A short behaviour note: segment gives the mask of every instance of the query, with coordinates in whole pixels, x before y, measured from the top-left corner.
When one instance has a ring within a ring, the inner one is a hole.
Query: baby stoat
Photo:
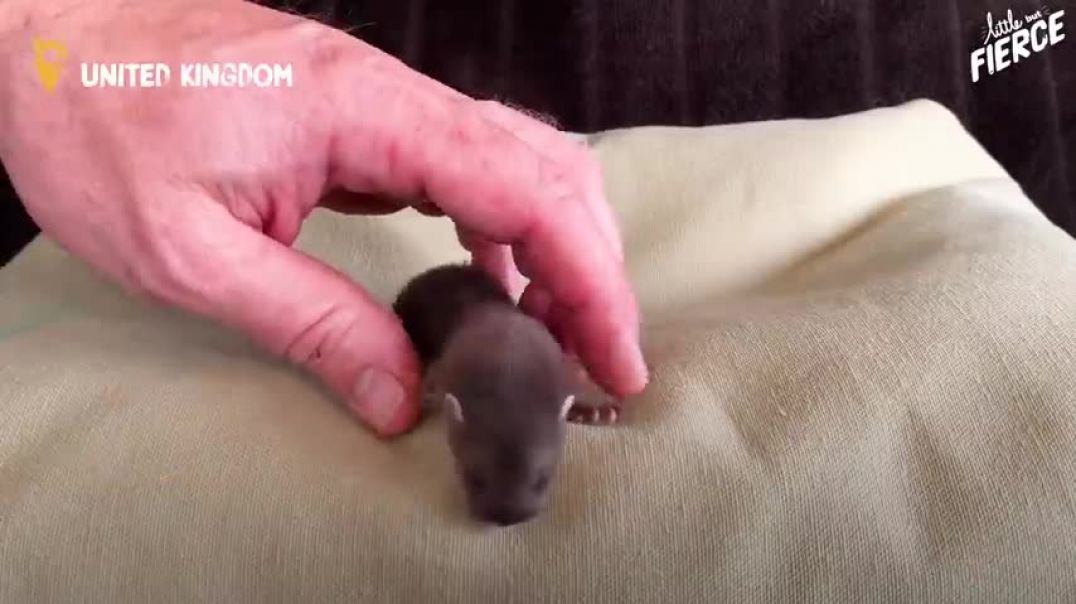
[[[393,305],[422,362],[424,402],[446,409],[449,445],[473,516],[504,527],[531,519],[545,507],[562,453],[566,423],[612,423],[619,416],[619,408],[588,380],[582,368],[568,357],[544,324],[523,312],[499,283],[479,267],[470,265],[442,265],[420,274],[405,286]]]

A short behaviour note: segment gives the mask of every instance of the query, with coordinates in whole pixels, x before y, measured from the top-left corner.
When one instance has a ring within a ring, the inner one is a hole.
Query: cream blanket
[[[0,273],[0,602],[659,602],[1074,601],[1076,579],[1076,242],[1046,220],[948,112],[932,102],[917,103],[826,120],[773,122],[694,129],[642,128],[593,136],[625,234],[629,269],[644,309],[644,343],[654,380],[616,428],[573,427],[552,507],[543,518],[515,530],[482,531],[468,524],[438,418],[399,442],[382,443],[366,433],[312,381],[230,333],[202,321],[126,297],[45,240],[36,242]],[[388,301],[406,280],[425,267],[463,257],[447,221],[407,214],[365,219],[319,214],[307,224],[299,246],[345,270]]]

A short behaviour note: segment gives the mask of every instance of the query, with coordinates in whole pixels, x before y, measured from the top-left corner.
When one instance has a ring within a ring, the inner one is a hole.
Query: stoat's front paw
[[[571,423],[597,425],[607,425],[615,423],[619,420],[621,413],[621,403],[611,396],[590,379],[586,371],[579,367],[576,374],[575,397],[575,402],[566,415],[566,420]]]

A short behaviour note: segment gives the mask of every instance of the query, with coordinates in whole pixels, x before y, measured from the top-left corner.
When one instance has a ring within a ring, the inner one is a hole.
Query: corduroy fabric
[[[0,602],[749,602],[1064,602],[1076,593],[1076,241],[1048,222],[948,113],[933,103],[915,104],[838,118],[696,129],[638,129],[593,137],[626,238],[627,264],[644,309],[644,345],[654,376],[646,394],[630,402],[620,427],[570,429],[565,465],[548,514],[515,530],[481,531],[463,513],[439,418],[399,441],[382,443],[360,428],[313,382],[230,333],[198,320],[126,296],[41,238],[0,272]],[[370,219],[321,213],[303,231],[298,246],[355,276],[386,302],[418,270],[463,256],[447,221],[406,214]]]
[[[413,67],[472,95],[504,99],[555,116],[568,130],[587,131],[656,124],[691,126],[782,118],[823,117],[928,97],[948,107],[1020,184],[1051,220],[1076,235],[1076,101],[1076,3],[1071,0],[756,0],[543,0],[539,2],[518,0],[264,0],[265,5],[288,8],[338,26],[404,60]],[[987,10],[999,19],[1011,8],[1017,17],[1042,8],[1068,11],[1065,42],[973,85],[970,75],[970,55],[982,42]],[[0,265],[37,231],[16,205],[15,194],[0,192]]]

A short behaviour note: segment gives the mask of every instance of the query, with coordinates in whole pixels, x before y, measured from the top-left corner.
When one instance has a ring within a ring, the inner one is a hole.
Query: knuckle
[[[345,62],[354,54],[355,40],[342,36],[332,30],[327,30],[311,23],[311,27],[317,28],[310,36],[311,41],[309,45],[310,53],[308,59],[310,65],[315,72],[336,67]]]
[[[332,304],[321,310],[301,326],[298,332],[283,343],[282,353],[289,361],[302,366],[315,369],[325,361],[333,356],[333,351],[339,348],[341,342],[358,327],[359,320],[355,313],[339,304]]]
[[[343,32],[329,28],[312,37],[308,59],[309,68],[317,78],[355,78],[356,74],[369,75],[380,73],[391,73],[403,66],[402,61],[367,44]]]
[[[546,194],[543,198],[554,207],[547,210],[562,208],[573,201],[578,199],[579,188],[576,184],[577,180],[574,167],[561,162],[555,162],[539,156],[540,185],[545,189]]]

